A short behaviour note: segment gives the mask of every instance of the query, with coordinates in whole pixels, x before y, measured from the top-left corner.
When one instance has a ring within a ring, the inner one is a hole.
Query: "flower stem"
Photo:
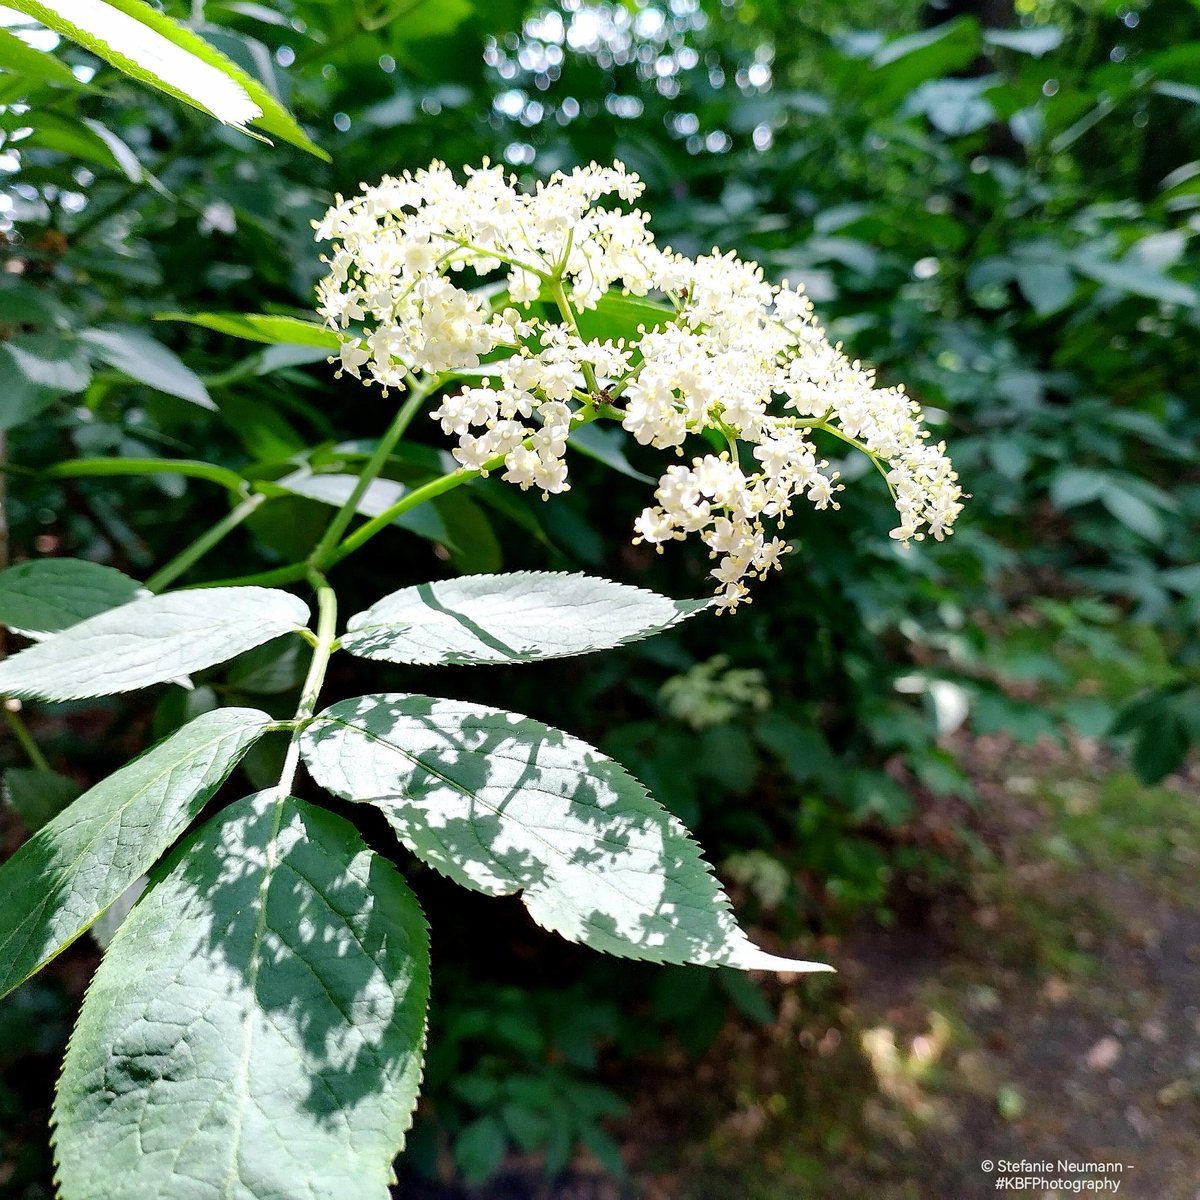
[[[40,749],[18,711],[9,707],[8,703],[0,702],[5,717],[14,736],[21,746],[33,767],[38,770],[49,772],[51,767]]]
[[[577,337],[581,338],[576,316],[567,296],[561,275],[554,277],[550,282],[552,295],[563,319]],[[601,392],[592,364],[585,361],[581,365],[584,378],[592,397],[592,404],[598,403]]]
[[[268,498],[262,493],[254,493],[245,499],[224,518],[185,548],[146,581],[145,587],[152,592],[158,592],[184,573],[210,550],[247,519]]]
[[[500,469],[505,463],[505,455],[497,455],[478,469],[460,468],[412,490],[386,510],[363,524],[340,543],[328,557],[326,566],[336,565],[394,522],[397,517],[421,504],[456,488],[488,472]],[[576,412],[571,429],[576,429],[606,415],[608,406],[597,405]]]
[[[439,383],[438,376],[427,376],[412,383],[410,396],[398,412],[380,440],[373,454],[362,469],[350,494],[335,515],[307,560],[318,571],[336,561],[330,557],[356,514],[359,502],[383,469],[390,454],[405,432],[423,403]]]

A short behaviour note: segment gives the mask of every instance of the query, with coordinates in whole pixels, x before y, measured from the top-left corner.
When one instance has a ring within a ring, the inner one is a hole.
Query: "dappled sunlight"
[[[909,1116],[924,1124],[938,1118],[939,1105],[928,1085],[937,1069],[945,1066],[945,1057],[952,1040],[952,1026],[943,1014],[935,1010],[928,1015],[928,1031],[910,1038],[902,1036],[894,1028],[882,1024],[862,1031],[859,1037],[860,1045],[874,1072],[882,1095]]]
[[[334,1195],[343,1180],[374,1171],[382,1189],[387,1165],[408,1123],[419,1077],[428,984],[427,934],[416,902],[391,865],[366,849],[346,821],[310,806],[266,791],[236,803],[212,821],[176,854],[122,928],[96,977],[65,1067],[58,1111],[59,1146],[71,1167],[91,1160],[102,1143],[106,1154],[126,1163],[132,1179],[209,1178],[215,1162],[228,1162],[227,1179],[252,1188],[264,1162],[288,1163],[301,1144],[312,1186]],[[277,1195],[288,1191],[289,1176],[271,1181]]]
[[[623,767],[576,738],[517,714],[449,700],[392,693],[343,701],[318,716],[305,733],[304,755],[315,780],[340,796],[378,806],[406,845],[431,865],[467,887],[496,896],[519,892],[535,921],[567,938],[628,957],[785,970],[826,969],[757,951],[737,927],[725,896],[686,830]]]

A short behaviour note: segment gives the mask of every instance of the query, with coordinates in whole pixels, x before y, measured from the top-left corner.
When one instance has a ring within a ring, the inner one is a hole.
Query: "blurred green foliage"
[[[455,166],[492,156],[531,178],[580,162],[620,158],[644,176],[658,237],[689,253],[719,243],[807,286],[832,333],[923,402],[973,498],[953,540],[903,553],[887,538],[887,507],[864,480],[836,513],[797,513],[792,557],[746,612],[601,660],[474,676],[470,694],[590,733],[693,827],[761,918],[784,935],[864,909],[887,915],[898,878],[942,881],[969,867],[969,821],[930,837],[923,808],[972,795],[945,739],[962,725],[1028,740],[1075,731],[1125,739],[1143,779],[1162,779],[1200,738],[1200,483],[1196,383],[1200,341],[1200,9],[1185,0],[1032,2],[992,5],[793,4],[785,0],[530,4],[522,0],[199,2],[166,5],[288,105],[332,162],[256,142],[129,82],[77,48],[31,33],[37,60],[0,29],[0,170],[6,172],[0,281],[0,425],[7,431],[8,534],[14,559],[60,554],[92,558],[142,578],[237,502],[237,480],[269,481],[366,452],[388,418],[387,402],[328,369],[319,346],[253,346],[215,330],[153,320],[158,313],[209,311],[306,314],[320,266],[309,223],[337,192],[437,157]],[[427,1098],[414,1137],[414,1165],[482,1179],[512,1146],[560,1168],[578,1143],[618,1166],[600,1121],[621,1103],[595,1075],[605,1058],[648,1053],[668,1030],[696,1046],[715,1033],[727,1002],[764,1018],[762,996],[723,975],[666,972],[551,955],[513,912],[486,918],[468,900],[446,896],[435,924],[464,931],[439,943]],[[339,584],[364,600],[438,572],[582,566],[679,594],[704,594],[706,562],[682,548],[661,559],[629,544],[629,524],[648,496],[639,449],[610,432],[574,462],[577,488],[546,506],[491,480],[444,499],[422,525],[394,531]],[[222,695],[289,712],[296,664],[259,652],[187,693],[171,688],[154,713],[118,706],[104,717],[117,731],[166,732]],[[236,575],[305,556],[329,511],[285,486],[190,579]],[[737,669],[757,671],[769,700],[697,728],[660,688],[719,649]],[[203,460],[229,470],[197,476],[149,463],[117,477],[48,469],[71,458]],[[432,422],[386,472],[409,484],[438,472],[442,449]],[[27,1154],[15,1167],[16,1194],[36,1195],[43,1159]],[[47,755],[59,766],[72,733],[48,726]],[[465,948],[483,929],[492,948],[482,963]],[[251,780],[273,768],[249,759]]]

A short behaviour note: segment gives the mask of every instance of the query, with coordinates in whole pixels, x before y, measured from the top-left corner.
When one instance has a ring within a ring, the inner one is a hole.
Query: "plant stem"
[[[245,586],[249,585],[272,586],[296,582],[307,577],[311,569],[307,563],[295,563],[252,574],[209,581],[193,585],[197,589],[232,586]]]
[[[461,468],[414,489],[382,513],[366,522],[340,543],[330,554],[326,566],[333,566],[361,547],[365,542],[392,524],[397,517],[426,501],[431,500],[481,475],[483,470],[469,470]],[[498,456],[485,465],[485,470],[495,469],[503,464],[503,456]]]
[[[823,419],[810,426],[814,429],[824,431],[846,444],[851,446],[865,454],[875,467],[886,483],[890,494],[894,500],[896,496],[895,489],[889,477],[887,468],[877,455],[859,440],[849,436]]]
[[[188,569],[233,530],[249,517],[268,498],[262,493],[255,493],[245,499],[225,517],[184,549],[147,580],[145,586],[152,592],[160,591]]]
[[[49,772],[51,768],[19,713],[10,708],[7,703],[0,702],[5,717],[11,730],[35,769]]]
[[[551,282],[551,291],[556,304],[564,320],[577,337],[581,337],[575,313],[569,302],[561,276],[555,276]],[[582,365],[582,372],[592,397],[592,404],[598,403],[601,392],[592,364],[585,361]]]
[[[314,569],[320,570],[334,561],[330,557],[356,514],[359,502],[383,469],[391,452],[408,428],[423,402],[437,386],[439,380],[434,376],[414,381],[409,398],[399,410],[380,440],[373,454],[360,472],[352,491],[335,515],[308,559]]]
[[[299,762],[300,741],[305,725],[313,716],[336,640],[337,610],[336,594],[323,577],[318,572],[310,572],[309,577],[316,588],[318,609],[316,634],[317,640],[293,721],[292,733],[277,789],[280,799],[291,792]]]
[[[397,517],[425,502],[435,498],[491,471],[504,467],[505,455],[498,455],[491,459],[480,470],[460,468],[411,491],[382,513],[366,522],[341,542],[329,557],[328,566],[335,565],[357,550],[366,542],[393,523]],[[572,426],[573,430],[590,423],[604,414],[602,405],[576,413]]]

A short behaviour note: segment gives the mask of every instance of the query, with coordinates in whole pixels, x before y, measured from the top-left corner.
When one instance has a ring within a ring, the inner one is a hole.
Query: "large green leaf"
[[[309,139],[294,118],[263,85],[188,28],[141,0],[94,0],[86,6],[65,6],[39,0],[9,0],[8,7],[31,16],[61,35],[75,41],[131,77],[239,128],[252,120],[267,131],[327,161],[329,156]]]
[[[709,606],[708,600],[675,601],[649,591],[583,575],[546,572],[519,572],[442,581],[401,589],[352,617],[341,643],[346,650],[363,657],[390,662],[468,664],[525,662],[581,654],[625,644],[658,633]]]
[[[301,345],[327,349],[334,355],[339,350],[340,342],[336,332],[320,324],[285,315],[224,313],[175,313],[156,313],[155,320],[185,322],[247,340],[261,343]]]
[[[66,558],[48,558],[21,563],[0,571],[0,623],[14,633],[40,638],[58,632],[86,619],[124,604],[134,599],[142,585],[116,569],[86,560]]]
[[[212,410],[217,408],[199,376],[182,362],[174,352],[137,329],[87,329],[79,335],[96,357],[131,378],[158,390]]]
[[[736,925],[727,899],[686,830],[624,768],[584,742],[518,714],[452,700],[387,693],[343,701],[322,712],[303,734],[302,753],[315,780],[341,797],[378,806],[406,845],[431,865],[467,887],[495,896],[519,892],[532,917],[544,927],[605,952],[652,961],[795,971],[828,969],[816,964],[780,958],[757,949]]]
[[[417,902],[391,863],[370,851],[347,821],[297,800],[261,793],[226,808],[172,857],[117,934],[94,978],[66,1057],[55,1108],[58,1169],[62,1200],[217,1200],[279,1200],[298,1196],[386,1200],[393,1158],[402,1146],[419,1087],[429,980],[427,931]]]
[[[258,739],[272,720],[267,714],[251,709],[226,708],[202,715],[93,788],[39,829],[0,869],[0,996],[19,984],[81,934],[152,865],[214,793],[250,745]]]
[[[0,695],[57,700],[66,700],[110,695],[168,681],[227,660],[262,643],[306,626],[309,608],[298,598],[281,590],[258,587],[230,587],[177,592],[143,598],[89,618],[0,663]]]

